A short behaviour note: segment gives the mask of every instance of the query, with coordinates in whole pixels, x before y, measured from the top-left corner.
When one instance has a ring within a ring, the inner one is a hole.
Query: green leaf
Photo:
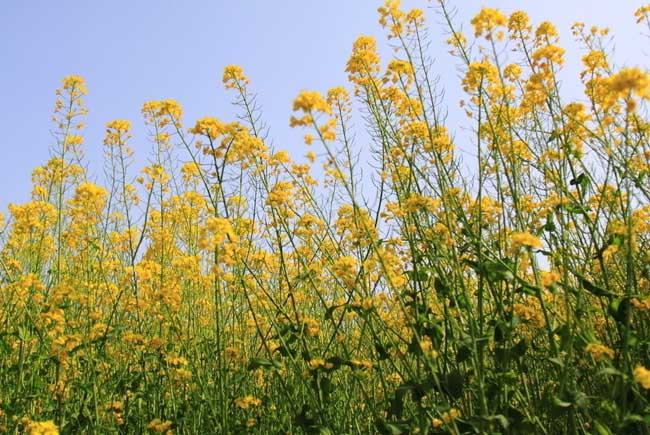
[[[341,357],[337,356],[332,356],[334,357],[330,357],[325,360],[326,362],[332,364],[332,368],[327,370],[328,372],[331,371],[339,369],[342,365],[347,364],[348,364],[348,361],[342,359]]]
[[[345,306],[345,304],[341,304],[343,305],[337,305],[331,306],[327,308],[324,316],[324,320],[332,320],[334,311],[339,308]]]
[[[489,421],[494,421],[498,422],[501,427],[506,431],[509,427],[509,422],[507,418],[503,415],[502,414],[498,414],[496,415],[488,416],[487,419]]]
[[[568,408],[572,406],[572,403],[570,402],[564,401],[559,398],[560,397],[554,396],[553,399],[553,405],[557,407],[564,408]]]
[[[304,404],[300,413],[295,416],[295,420],[296,424],[302,428],[307,434],[312,435],[318,435],[321,428],[317,424],[316,420],[311,416],[312,413],[308,405]]]
[[[643,417],[639,415],[635,414],[627,414],[624,418],[625,421],[638,422],[643,422],[645,421]]]
[[[464,389],[465,378],[461,372],[457,370],[453,370],[444,377],[441,382],[442,386],[445,391],[451,398],[456,399],[462,397]]]
[[[585,194],[584,193],[589,184],[589,179],[584,173],[580,173],[576,178],[570,180],[570,184],[580,186],[581,190],[581,194]]]
[[[498,343],[502,342],[509,336],[511,329],[509,325],[503,320],[498,320],[494,326],[494,341]]]
[[[382,344],[378,341],[375,341],[374,344],[375,349],[378,355],[378,359],[381,361],[390,358],[390,355],[388,351],[388,348]]]
[[[296,276],[295,279],[298,281],[303,281],[307,280],[312,279],[316,276],[316,272],[312,270],[309,270]]]
[[[550,134],[547,140],[547,144],[548,144],[553,141],[561,138],[561,131],[557,129],[554,129]]]
[[[413,393],[419,386],[412,381],[407,381],[396,388],[389,406],[388,411],[388,417],[390,418],[394,417],[401,418],[404,410],[404,401],[408,393]]]
[[[444,282],[442,280],[440,277],[436,277],[434,281],[434,288],[439,296],[445,298],[449,296],[450,294],[450,289],[448,285]]]
[[[513,356],[520,358],[524,356],[528,348],[528,344],[525,339],[522,339],[510,349]]]
[[[471,357],[472,352],[470,348],[464,345],[460,347],[459,348],[456,353],[456,360],[459,364],[465,361]]]
[[[430,269],[428,268],[420,268],[417,270],[408,271],[407,274],[409,276],[410,280],[420,282],[427,282],[429,278],[430,273]]]
[[[486,261],[481,265],[484,272],[485,277],[491,282],[500,281],[511,281],[515,278],[512,272],[506,265],[501,262]]]
[[[269,359],[263,358],[251,358],[247,367],[247,370],[251,371],[261,367],[264,368],[269,368],[280,369],[283,367],[282,363],[276,360]]]
[[[517,293],[524,294],[531,296],[536,296],[541,293],[541,289],[540,288],[530,284],[526,283],[519,287],[515,290]]]
[[[580,283],[584,289],[593,294],[597,296],[606,297],[610,298],[616,295],[598,286],[586,278],[582,275],[574,271],[574,275],[578,278]]]
[[[616,298],[611,301],[609,307],[609,312],[616,321],[621,324],[626,324],[629,315],[630,309],[630,303],[628,298]]]
[[[615,376],[623,376],[623,373],[616,369],[612,367],[607,367],[602,369],[596,373],[596,376],[606,376],[610,375]]]
[[[613,432],[606,426],[599,421],[594,419],[593,423],[594,427],[599,435],[613,435]]]
[[[553,215],[552,213],[548,213],[547,215],[546,222],[543,227],[544,230],[548,232],[554,232],[557,228],[554,221]]]
[[[564,204],[563,208],[568,212],[574,214],[587,214],[589,211],[589,209],[583,205],[577,202],[572,202],[570,203]]]
[[[383,420],[379,420],[376,424],[377,429],[381,435],[400,435],[407,434],[409,429],[408,423],[390,423]]]

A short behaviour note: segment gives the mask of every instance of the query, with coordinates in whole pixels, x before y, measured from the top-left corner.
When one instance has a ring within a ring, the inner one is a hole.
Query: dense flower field
[[[90,178],[82,152],[86,87],[82,77],[66,76],[55,102],[56,143],[50,160],[34,171],[31,201],[11,207],[0,223],[0,433],[23,434],[383,434],[650,434],[650,124],[646,107],[650,98],[650,74],[642,68],[612,66],[608,30],[575,23],[572,33],[583,49],[580,99],[566,100],[557,77],[565,56],[552,23],[532,23],[526,13],[483,8],[471,21],[473,35],[460,34],[445,0],[434,5],[446,25],[451,64],[460,64],[465,98],[460,108],[468,134],[459,145],[445,126],[445,106],[457,107],[456,101],[444,101],[428,53],[430,38],[422,10],[401,11],[398,0],[389,0],[379,10],[379,21],[396,53],[394,59],[382,63],[373,38],[362,36],[355,41],[347,66],[349,85],[320,92],[304,91],[295,98],[291,126],[305,131],[306,158],[270,148],[262,111],[244,71],[235,65],[224,68],[223,83],[232,93],[237,111],[230,122],[209,117],[187,122],[178,101],[146,101],[141,112],[154,148],[146,168],[134,168],[130,121],[114,120],[105,125],[105,180]],[[359,163],[360,144],[352,143],[359,128],[368,136],[369,165]],[[650,25],[650,5],[635,12],[639,24]]]

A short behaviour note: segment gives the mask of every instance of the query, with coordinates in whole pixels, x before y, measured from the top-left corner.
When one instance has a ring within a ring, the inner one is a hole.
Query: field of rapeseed
[[[533,23],[522,10],[509,15],[484,7],[471,21],[471,34],[462,35],[445,0],[436,4],[453,57],[445,61],[460,65],[465,98],[460,110],[468,136],[459,145],[445,125],[445,103],[428,52],[430,36],[421,10],[401,11],[399,1],[389,0],[377,12],[396,57],[382,63],[373,38],[362,36],[355,41],[347,66],[349,85],[324,92],[303,91],[295,98],[290,126],[304,131],[306,159],[271,148],[253,87],[239,66],[226,66],[222,79],[237,108],[231,120],[184,120],[180,103],[170,100],[145,102],[141,114],[154,147],[148,167],[134,168],[130,121],[114,120],[105,125],[106,178],[99,182],[88,175],[82,152],[86,87],[82,77],[66,76],[55,100],[56,143],[49,161],[34,171],[31,199],[0,219],[0,433],[41,435],[70,434],[553,434],[650,434],[650,73],[635,67],[613,67],[607,29],[574,24],[573,35],[583,49],[580,99],[567,100],[558,79],[565,53],[551,22]],[[369,137],[369,166],[359,163],[359,147],[352,139],[360,128]],[[639,25],[650,26],[650,5],[635,12]]]

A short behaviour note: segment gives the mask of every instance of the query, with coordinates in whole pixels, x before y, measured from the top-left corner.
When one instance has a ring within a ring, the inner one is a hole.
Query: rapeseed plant
[[[650,123],[647,119],[650,75],[643,67],[614,67],[606,38],[610,30],[575,23],[572,34],[585,49],[579,76],[584,95],[580,101],[565,99],[558,76],[567,56],[552,22],[533,23],[525,12],[482,8],[471,21],[471,37],[460,33],[447,0],[437,1],[452,57],[461,65],[462,109],[472,135],[458,140],[446,120],[441,91],[427,50],[430,42],[423,10],[402,11],[399,0],[387,0],[379,9],[379,22],[395,50],[395,57],[382,64],[374,37],[362,36],[355,41],[346,68],[350,87],[298,93],[289,125],[304,130],[305,160],[272,146],[251,83],[239,65],[226,66],[221,82],[234,96],[235,122],[206,116],[187,124],[180,103],[173,100],[146,101],[141,112],[152,147],[148,166],[135,171],[131,121],[117,119],[105,125],[106,180],[99,182],[88,175],[83,151],[86,84],[80,76],[66,77],[56,95],[54,116],[56,142],[50,160],[32,172],[32,198],[0,218],[0,433],[53,434],[63,433],[452,434],[650,434],[649,370],[650,248]],[[370,144],[368,167],[359,163],[354,137],[355,103],[360,105]],[[637,22],[650,27],[650,5],[635,11]]]

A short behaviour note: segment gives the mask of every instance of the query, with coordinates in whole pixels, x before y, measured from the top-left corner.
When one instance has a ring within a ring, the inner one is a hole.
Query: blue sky
[[[275,147],[287,150],[295,156],[301,156],[307,151],[301,141],[302,133],[288,128],[292,100],[301,89],[325,90],[345,83],[345,65],[354,39],[361,34],[375,35],[386,48],[375,10],[383,2],[372,0],[285,0],[279,1],[257,0],[226,1],[222,0],[122,0],[102,1],[64,0],[7,0],[0,15],[0,96],[3,106],[0,122],[0,211],[4,211],[8,203],[28,201],[31,170],[48,159],[53,125],[50,120],[56,90],[64,76],[77,73],[86,79],[89,92],[86,101],[88,108],[85,149],[92,173],[101,174],[102,139],[107,121],[125,118],[133,122],[135,135],[132,145],[143,164],[151,145],[145,139],[140,114],[142,103],[148,100],[170,98],[178,100],[184,107],[186,127],[201,116],[210,115],[231,121],[235,115],[229,96],[220,83],[224,65],[236,63],[244,68],[259,96]],[[600,0],[510,0],[456,1],[462,7],[456,20],[469,30],[468,19],[483,5],[497,7],[507,12],[517,9],[527,10],[535,23],[548,19],[557,24],[562,36],[562,44],[569,49],[567,73],[575,76],[579,67],[568,28],[575,21],[612,27],[616,40],[616,58],[620,64],[646,65],[650,42],[634,22],[633,11],[643,2]],[[431,8],[427,10],[437,68],[447,92],[447,104],[453,114],[460,97],[454,60],[447,55],[439,19]],[[424,0],[404,0],[404,6],[427,8],[432,4]]]

